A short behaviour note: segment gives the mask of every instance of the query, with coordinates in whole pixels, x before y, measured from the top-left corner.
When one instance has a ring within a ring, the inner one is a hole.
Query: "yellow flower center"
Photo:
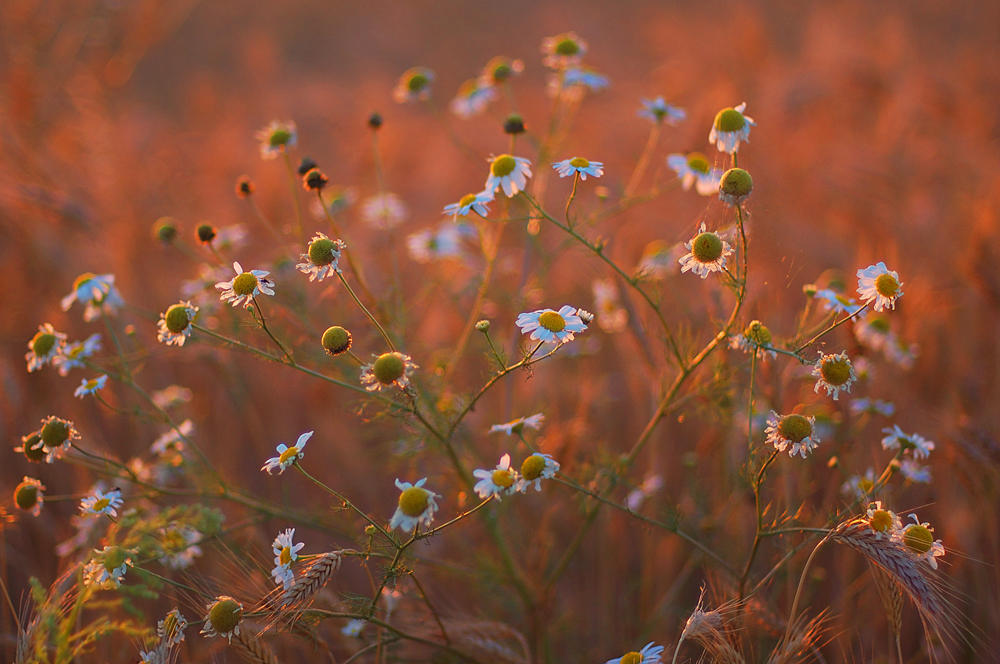
[[[570,165],[576,168],[584,168],[589,167],[590,163],[587,159],[580,157],[576,157],[570,160]]]
[[[508,488],[513,485],[514,479],[513,472],[509,469],[497,469],[493,471],[491,478],[493,484],[504,489]]]
[[[349,350],[352,344],[352,335],[345,328],[338,326],[332,326],[324,332],[321,342],[325,350],[332,355],[338,355]]]
[[[633,652],[628,653],[621,658],[621,664],[640,664],[644,659],[643,655],[638,652]]]
[[[891,298],[894,297],[899,289],[899,282],[889,274],[881,274],[875,278],[874,283],[876,291],[881,295],[887,298]]]
[[[546,311],[539,315],[539,324],[544,328],[549,331],[557,333],[562,331],[566,325],[565,319],[558,313],[554,311]]]
[[[208,621],[217,634],[224,635],[233,632],[241,623],[243,611],[242,607],[234,598],[224,596],[219,598],[212,606],[209,612]]]
[[[268,138],[268,142],[271,147],[283,147],[288,144],[291,138],[291,132],[285,128],[273,129]]]
[[[88,273],[90,272],[81,274],[77,277],[73,284],[73,290],[76,291],[82,286],[97,276],[93,273]]]
[[[759,321],[752,321],[747,327],[744,333],[745,338],[754,343],[760,346],[770,346],[772,341],[772,336],[768,328]]]
[[[296,446],[292,446],[287,449],[279,455],[279,461],[281,464],[285,464],[297,457],[299,451]]]
[[[53,419],[44,425],[40,433],[40,435],[45,447],[50,448],[58,447],[63,444],[68,440],[70,433],[70,428],[67,422],[57,419]]]
[[[335,246],[334,241],[327,238],[321,238],[314,241],[309,245],[308,254],[310,261],[317,266],[324,266],[333,262],[336,257]]]
[[[109,498],[103,498],[96,501],[93,506],[93,511],[98,512],[108,507],[111,502]]]
[[[833,386],[840,386],[849,382],[850,378],[850,364],[848,360],[840,358],[823,361],[820,368],[821,374],[825,382]]]
[[[911,524],[906,527],[903,534],[903,542],[909,549],[919,554],[927,553],[932,547],[933,543],[933,533],[925,526],[915,524]]]
[[[721,179],[720,185],[720,189],[724,194],[735,197],[740,198],[746,197],[751,193],[753,186],[752,178],[748,172],[739,168],[733,168],[726,171]]]
[[[174,334],[179,334],[184,332],[190,325],[190,320],[187,307],[181,304],[175,304],[168,308],[164,316],[165,325],[168,331]]]
[[[710,168],[709,162],[704,154],[699,152],[693,152],[687,155],[687,164],[690,169],[701,173],[706,174],[709,172]]]
[[[429,503],[429,492],[421,487],[410,487],[402,492],[399,499],[399,507],[404,514],[409,517],[414,518],[418,517],[428,509]]]
[[[872,480],[865,478],[860,479],[858,484],[859,490],[866,494],[870,494],[874,488],[874,483]]]
[[[515,170],[517,163],[512,155],[504,154],[495,158],[491,166],[491,171],[494,176],[502,178],[509,175]]]
[[[113,546],[106,551],[103,565],[106,570],[110,572],[121,566],[125,563],[128,556],[127,552],[119,546]]]
[[[55,345],[57,340],[56,336],[50,333],[39,331],[33,338],[31,342],[31,349],[36,356],[42,357],[48,354]]]
[[[460,199],[459,203],[459,207],[464,207],[472,204],[476,199],[476,194],[467,194]]]
[[[292,562],[291,553],[290,547],[286,546],[281,549],[279,556],[280,565],[287,566]]]
[[[531,481],[540,478],[546,466],[546,459],[540,455],[531,455],[525,459],[521,466],[521,474],[526,480]]]
[[[722,256],[723,250],[723,243],[720,237],[714,232],[701,232],[695,239],[692,244],[692,254],[696,260],[702,263],[712,263],[718,260]]]
[[[716,116],[714,122],[715,129],[720,132],[735,132],[741,130],[747,125],[744,116],[733,108],[727,108],[720,111]]]
[[[565,37],[556,44],[555,49],[556,54],[563,56],[572,56],[578,54],[580,50],[579,44],[575,41]]]
[[[373,372],[377,380],[384,385],[389,385],[403,377],[405,370],[405,362],[402,355],[396,351],[392,353],[386,353],[377,358],[373,365]]]
[[[256,276],[248,272],[244,272],[235,278],[233,284],[233,290],[236,295],[241,296],[251,296],[258,287],[258,280]]]
[[[813,431],[813,427],[808,418],[798,414],[793,414],[781,418],[778,428],[778,432],[782,437],[795,443],[799,443],[803,440],[811,435]]]
[[[38,501],[38,488],[35,484],[22,483],[15,488],[14,497],[14,501],[18,508],[25,510],[29,510],[35,507]]]
[[[407,83],[407,87],[410,92],[421,92],[430,82],[429,78],[424,73],[416,73],[411,75]]]
[[[891,514],[885,510],[875,510],[869,520],[870,527],[877,532],[886,532],[893,526],[893,518]]]

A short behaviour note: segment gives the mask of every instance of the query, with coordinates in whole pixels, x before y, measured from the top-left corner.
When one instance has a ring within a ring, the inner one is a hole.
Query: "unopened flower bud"
[[[490,327],[490,321],[485,319],[477,322],[475,326],[477,330],[485,334],[489,331]]]

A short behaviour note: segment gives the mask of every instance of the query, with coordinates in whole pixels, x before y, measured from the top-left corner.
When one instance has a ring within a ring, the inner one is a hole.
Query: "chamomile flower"
[[[97,559],[93,560],[88,568],[88,573],[85,578],[85,582],[99,586],[105,589],[114,589],[119,587],[128,567],[133,566],[132,556],[137,552],[118,546],[105,546],[103,550],[95,551],[98,555]]]
[[[39,326],[39,330],[28,343],[29,352],[25,356],[27,363],[27,369],[29,373],[41,368],[61,354],[66,342],[66,335],[56,331],[51,324],[47,323]]]
[[[561,178],[577,175],[583,180],[586,180],[588,175],[595,177],[600,177],[603,173],[603,162],[593,162],[581,157],[575,157],[573,158],[553,163],[552,166],[557,172]]]
[[[524,67],[523,61],[502,56],[498,56],[491,59],[483,69],[479,77],[480,85],[484,86],[498,86],[508,81],[522,72]]]
[[[662,489],[664,485],[664,480],[662,476],[658,474],[648,474],[640,485],[628,493],[626,497],[626,505],[630,510],[634,511],[638,510],[647,499]]]
[[[680,242],[672,245],[660,240],[654,240],[646,246],[636,268],[638,274],[662,280],[668,276],[679,272],[679,259],[686,253],[684,245]]]
[[[523,334],[531,333],[530,339],[547,343],[566,343],[573,340],[576,333],[582,332],[588,328],[579,314],[579,310],[568,305],[564,305],[558,312],[550,309],[545,309],[522,313],[518,317],[515,322]]]
[[[395,479],[395,485],[401,492],[396,510],[389,524],[390,529],[401,528],[405,531],[412,531],[419,526],[429,528],[438,509],[436,499],[439,495],[423,487],[427,478],[424,478],[413,484]]]
[[[857,291],[865,302],[871,304],[874,311],[880,312],[887,308],[894,309],[896,300],[903,295],[902,284],[896,272],[888,270],[883,262],[878,262],[877,264],[858,270],[857,275],[859,284]]]
[[[300,435],[295,445],[291,447],[288,447],[282,443],[278,445],[276,449],[278,456],[269,458],[261,469],[262,471],[266,470],[269,474],[273,474],[276,469],[279,475],[304,456],[304,448],[314,432],[310,431]]]
[[[753,189],[753,181],[751,176],[746,170],[739,168],[730,168],[724,172],[719,182],[719,199],[731,206],[738,206],[750,195]]]
[[[170,611],[163,620],[158,621],[157,628],[157,635],[168,647],[178,644],[185,639],[184,630],[188,627],[188,623],[184,616],[175,608]]]
[[[106,515],[112,517],[117,517],[117,508],[122,506],[121,489],[115,488],[107,492],[103,492],[99,489],[95,489],[94,495],[85,498],[81,501],[80,508],[82,514],[87,515]]]
[[[462,248],[463,237],[475,236],[475,231],[467,224],[442,223],[437,229],[425,229],[407,236],[406,243],[409,254],[416,261],[423,264],[435,260],[461,257],[463,253]]]
[[[519,434],[526,428],[539,430],[544,420],[544,414],[538,413],[532,416],[519,418],[507,423],[494,425],[490,429],[488,433],[503,432],[508,435]]]
[[[865,307],[852,298],[849,298],[831,289],[822,289],[816,291],[813,297],[822,302],[825,312],[845,313],[852,317],[859,313],[858,319],[863,318],[865,314]]]
[[[100,317],[102,313],[113,316],[124,303],[117,289],[114,285],[115,279],[114,274],[97,275],[90,273],[83,273],[74,282],[72,292],[61,300],[61,307],[63,311],[68,311],[75,301],[85,305],[84,320],[90,322]]]
[[[588,49],[588,44],[572,31],[551,37],[544,38],[541,47],[541,51],[545,56],[542,63],[548,67],[559,70],[578,65]]]
[[[165,566],[175,570],[189,568],[194,562],[194,558],[202,555],[204,551],[197,545],[203,538],[202,533],[191,527],[172,524],[166,528],[160,530],[160,539],[159,543],[163,553],[158,561]]]
[[[38,433],[42,441],[43,448],[46,454],[46,462],[51,463],[56,459],[61,457],[72,445],[73,440],[79,439],[80,435],[71,422],[54,416],[49,416],[41,421],[41,428]]]
[[[481,79],[470,79],[463,83],[460,87],[455,98],[449,103],[449,110],[460,118],[467,119],[482,114],[487,108],[490,102],[498,98],[499,94],[492,84],[483,85]]]
[[[445,206],[443,214],[455,217],[469,215],[470,211],[475,213],[484,218],[488,215],[489,211],[486,204],[494,200],[493,192],[486,190],[476,193],[471,193],[464,196],[456,203]]]
[[[667,157],[667,163],[681,181],[683,189],[687,192],[694,184],[698,194],[705,196],[716,195],[719,190],[719,186],[723,171],[712,167],[703,153],[696,152],[685,154],[674,153]]]
[[[902,530],[900,537],[901,541],[908,550],[915,555],[917,559],[923,560],[934,569],[938,568],[936,558],[945,555],[945,550],[940,539],[934,541],[933,534],[934,530],[928,522],[921,523],[916,514],[909,514],[908,517],[913,519],[915,523],[906,525]]]
[[[790,457],[798,453],[804,458],[817,447],[820,441],[815,432],[815,417],[796,414],[781,416],[772,410],[767,420],[766,435],[765,443],[770,444],[778,451],[788,451]]]
[[[535,453],[526,458],[521,464],[520,473],[515,487],[516,491],[524,493],[533,483],[537,491],[541,491],[541,480],[553,478],[560,468],[560,464],[547,454]]]
[[[566,90],[579,97],[584,89],[595,92],[609,87],[610,82],[607,77],[591,69],[582,67],[572,67],[564,71],[561,76],[553,75],[549,83],[548,91],[551,96],[556,96],[560,90]]]
[[[365,624],[365,620],[355,619],[350,619],[341,630],[341,633],[346,636],[357,638],[361,635]]]
[[[508,154],[501,154],[490,159],[490,174],[485,184],[483,193],[493,196],[498,189],[502,188],[507,197],[512,197],[525,189],[528,177],[532,176],[529,159],[512,156]]]
[[[243,604],[228,596],[219,596],[211,603],[206,606],[208,612],[204,619],[204,623],[201,633],[209,637],[218,636],[225,638],[231,643],[232,635],[240,635],[240,627],[243,617]]]
[[[895,407],[893,403],[878,399],[872,399],[865,397],[863,398],[852,399],[849,406],[851,413],[855,415],[860,415],[865,413],[881,415],[887,417],[892,417],[895,413]]]
[[[905,458],[898,463],[898,469],[905,479],[915,483],[932,483],[932,476],[930,466],[921,466],[915,459]]]
[[[655,645],[654,642],[650,642],[639,651],[630,652],[618,658],[608,660],[605,664],[659,664],[664,647]]]
[[[191,435],[194,429],[194,423],[189,419],[185,419],[181,424],[176,427],[170,429],[158,437],[151,446],[151,451],[160,456],[165,456],[173,452],[182,452],[185,447],[185,439]]]
[[[915,459],[927,458],[929,454],[935,447],[935,443],[917,434],[905,434],[897,424],[892,427],[883,429],[882,432],[887,434],[881,442],[884,449],[901,449],[904,451],[911,451]]]
[[[410,377],[417,366],[408,355],[398,352],[389,352],[375,357],[374,361],[361,367],[360,380],[367,391],[374,392],[394,386],[406,391],[410,385]]]
[[[612,279],[596,280],[592,283],[592,287],[595,303],[597,321],[602,330],[609,333],[616,333],[621,332],[626,328],[628,319],[628,311],[621,306],[619,292],[617,287]]]
[[[869,467],[864,475],[853,475],[842,485],[841,492],[859,499],[862,499],[870,495],[874,489],[876,478],[874,468]]]
[[[47,456],[44,447],[39,431],[21,437],[21,445],[13,449],[14,452],[23,454],[28,461],[36,463],[40,462]]]
[[[727,257],[733,253],[732,247],[721,237],[719,233],[707,231],[705,223],[702,222],[697,235],[684,245],[688,252],[680,258],[681,272],[691,271],[705,279],[713,272],[720,272],[724,270]]]
[[[107,380],[107,375],[102,375],[91,379],[84,379],[79,387],[74,391],[74,396],[82,399],[85,396],[89,394],[96,394],[98,390],[103,388]]]
[[[769,356],[773,359],[777,357],[777,352],[767,349],[771,346],[773,338],[770,330],[757,319],[749,323],[742,333],[730,337],[729,348],[741,350],[745,353],[755,353],[757,357],[762,359]]]
[[[500,500],[503,495],[510,495],[517,491],[519,477],[516,471],[510,467],[510,455],[505,453],[494,470],[477,469],[473,471],[474,477],[481,480],[474,485],[474,490],[481,499],[487,499],[493,496]]]
[[[753,119],[743,114],[746,107],[745,102],[733,108],[727,108],[719,111],[715,118],[709,137],[709,143],[715,144],[719,151],[731,154],[737,152],[741,141],[748,142],[750,127],[755,125]]]
[[[200,309],[189,301],[182,301],[169,307],[160,317],[158,324],[158,341],[171,345],[183,346],[191,334],[193,329],[192,324]]]
[[[839,354],[825,354],[820,351],[820,358],[814,366],[811,374],[818,379],[813,391],[818,393],[821,387],[825,388],[827,396],[832,396],[833,400],[838,400],[840,391],[850,392],[851,384],[857,379],[854,369],[846,351]]]
[[[405,221],[408,215],[408,210],[400,198],[394,193],[375,194],[361,202],[361,216],[372,227],[381,230],[390,230]]]
[[[658,96],[653,100],[641,99],[642,108],[637,112],[637,116],[647,119],[656,124],[665,123],[675,127],[680,122],[686,119],[686,113],[684,109],[667,104],[662,96]]]
[[[882,501],[874,501],[869,506],[866,513],[870,527],[876,534],[876,539],[881,539],[884,537],[890,541],[898,538],[902,530],[902,523],[898,516],[890,510],[883,508]]]
[[[434,79],[434,73],[426,67],[413,67],[402,74],[392,94],[394,101],[400,104],[429,99],[431,91],[431,84]]]
[[[52,365],[57,368],[60,376],[67,376],[71,369],[85,367],[84,359],[89,357],[102,349],[101,338],[99,334],[93,334],[83,341],[76,341],[65,345],[59,354],[52,359]]]
[[[270,271],[256,270],[244,271],[239,262],[234,262],[233,267],[238,276],[227,282],[220,282],[215,284],[215,288],[221,291],[219,299],[227,302],[235,306],[242,304],[246,308],[250,308],[255,297],[261,293],[273,296],[274,282],[266,278]]]
[[[43,491],[47,488],[38,480],[24,475],[23,481],[15,488],[13,495],[13,502],[17,508],[30,513],[34,516],[38,516],[42,508],[44,501]]]
[[[275,565],[271,573],[276,584],[282,585],[286,590],[294,584],[294,574],[291,569],[292,563],[298,559],[297,552],[304,547],[304,543],[295,544],[293,540],[295,529],[291,528],[279,534],[272,544]]]
[[[297,143],[297,129],[295,123],[291,121],[285,122],[274,120],[265,128],[255,133],[255,137],[260,143],[261,158],[265,160],[274,159]]]
[[[341,240],[332,240],[322,233],[317,232],[311,240],[308,246],[307,253],[300,254],[301,263],[296,265],[296,269],[305,274],[309,275],[310,282],[317,280],[321,281],[325,278],[334,276],[341,271],[338,264],[341,254],[347,245]]]

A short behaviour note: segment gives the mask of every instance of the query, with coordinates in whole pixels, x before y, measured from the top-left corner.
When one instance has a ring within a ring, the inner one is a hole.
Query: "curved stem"
[[[288,363],[294,366],[295,362],[290,350],[281,342],[279,341],[267,326],[266,321],[259,304],[254,296],[250,299],[253,303],[259,316],[259,323],[268,336],[279,348],[285,356]]]
[[[787,621],[786,631],[782,640],[779,644],[780,647],[783,644],[788,643],[793,626],[798,605],[809,568],[814,558],[822,545],[828,541],[830,535],[826,535],[816,546],[811,553],[806,562],[801,575],[791,607]]]
[[[359,299],[343,275],[338,269],[337,274],[343,284],[355,302],[361,309],[369,319],[378,329],[389,347],[390,351],[395,352],[395,348],[393,343],[384,329],[370,312]]]
[[[644,150],[628,183],[625,189],[623,197],[626,199],[631,198],[637,190],[658,141],[662,126],[661,122],[654,122]]]

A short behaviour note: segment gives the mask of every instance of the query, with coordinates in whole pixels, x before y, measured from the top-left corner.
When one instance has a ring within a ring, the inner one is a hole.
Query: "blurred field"
[[[487,169],[465,158],[423,105],[396,105],[390,95],[400,73],[417,64],[435,70],[434,95],[443,113],[454,91],[496,54],[522,58],[526,69],[513,88],[528,127],[544,129],[551,106],[538,46],[543,37],[573,29],[591,44],[587,63],[611,79],[611,88],[587,97],[559,158],[580,154],[605,163],[604,184],[618,197],[646,141],[650,125],[634,115],[640,98],[661,95],[687,109],[689,120],[662,136],[645,184],[673,178],[663,159],[671,152],[708,149],[706,139],[716,110],[744,101],[757,125],[739,160],[754,175],[749,295],[741,319],[764,319],[777,336],[792,334],[804,301],[801,288],[832,268],[852,282],[855,269],[883,259],[899,271],[907,290],[892,319],[895,332],[921,349],[910,372],[873,359],[873,376],[852,394],[895,401],[900,425],[936,441],[933,484],[906,489],[899,512],[917,508],[949,549],[942,566],[960,610],[983,634],[978,654],[955,648],[958,661],[990,661],[1000,620],[1000,117],[1000,5],[993,3],[825,3],[507,2],[503,6],[441,1],[387,3],[10,0],[0,4],[0,346],[0,437],[8,446],[0,470],[4,503],[23,475],[36,473],[54,495],[85,492],[95,478],[66,464],[37,467],[8,451],[49,413],[72,419],[89,445],[127,459],[147,448],[162,429],[71,397],[80,376],[24,372],[25,343],[46,320],[76,339],[102,329],[58,308],[77,274],[113,272],[127,302],[155,314],[177,301],[181,281],[197,276],[196,263],[151,235],[158,217],[175,217],[190,244],[197,224],[246,224],[254,239],[239,257],[245,267],[277,260],[272,240],[232,189],[238,175],[248,173],[257,184],[256,201],[269,219],[292,223],[287,177],[280,162],[261,162],[254,132],[274,119],[294,119],[300,131],[294,159],[311,155],[334,182],[367,197],[377,191],[367,116],[377,110],[386,118],[379,137],[387,187],[404,199],[411,215],[392,237],[368,230],[351,207],[347,231],[378,294],[392,286],[391,252],[396,252],[410,318],[396,328],[426,375],[445,362],[471,305],[482,260],[426,267],[405,256],[405,235],[439,223],[441,207],[478,188]],[[184,384],[196,395],[183,413],[196,423],[196,438],[227,477],[262,496],[297,507],[320,508],[327,499],[294,475],[271,481],[257,470],[278,443],[316,429],[305,459],[317,474],[375,515],[391,516],[398,495],[392,479],[430,476],[445,495],[443,514],[455,512],[458,486],[445,467],[424,462],[424,443],[410,423],[380,417],[355,394],[311,382],[289,371],[202,343],[175,350],[156,344],[154,325],[134,311],[125,316],[151,354],[139,379],[150,389]],[[704,581],[725,585],[681,540],[604,510],[551,598],[537,610],[551,617],[549,661],[602,662],[647,642],[674,643]],[[655,408],[657,392],[634,335],[608,335],[595,326],[580,341],[582,352],[513,376],[475,409],[457,438],[463,450],[488,468],[511,441],[484,434],[492,424],[544,410],[543,445],[571,476],[585,476],[597,458],[626,452]],[[660,425],[631,480],[656,472],[666,481],[646,513],[677,514],[690,529],[741,565],[753,536],[752,498],[738,472],[745,460],[745,389],[694,398]],[[519,284],[525,238],[523,224],[510,224],[485,312],[497,338],[510,347],[517,311],[568,303],[592,309],[591,282],[611,272],[543,225],[532,266],[552,255],[546,277]],[[503,621],[530,636],[537,617],[525,614],[477,522],[423,547],[430,596],[447,614]],[[884,616],[861,558],[839,553],[820,558],[813,606],[829,605],[832,630],[823,654],[829,662],[885,661]],[[789,509],[792,495],[809,495],[804,521],[819,522],[838,506],[841,477],[824,466],[834,449],[855,473],[883,458],[878,423],[841,432],[803,466],[780,456],[771,480],[775,510]],[[633,208],[597,228],[616,262],[634,267],[650,240],[689,240],[697,221],[723,218],[723,203],[676,190]],[[514,551],[530,575],[541,574],[575,534],[582,518],[562,486],[552,486],[501,512]],[[62,568],[53,546],[71,536],[76,501],[49,502],[39,518],[22,517],[3,531],[3,575],[16,604],[32,574],[48,585]],[[331,323],[354,328],[356,349],[364,358],[378,343],[339,286],[303,285],[288,264],[273,268],[279,295],[308,297],[308,316],[282,329],[292,346],[305,349]],[[707,282],[677,276],[666,284],[672,320],[700,335],[729,308]],[[836,422],[847,406],[817,398],[786,362],[763,371],[757,411],[823,402]],[[507,106],[498,100],[484,117],[448,121],[482,158],[508,149],[500,127]],[[477,336],[456,372],[455,394],[475,391],[488,377]],[[338,513],[339,538],[299,529],[310,550],[351,545],[363,525]],[[270,520],[242,532],[238,541],[268,567],[272,534],[287,524]],[[234,565],[208,555],[195,576],[206,588],[246,582]],[[338,592],[369,593],[364,573],[346,564],[332,588]],[[802,561],[773,580],[776,606],[787,606]],[[547,205],[561,212],[569,185],[550,178]],[[329,640],[340,662],[357,649],[334,629]],[[91,662],[136,659],[102,642]],[[310,650],[282,637],[275,649],[292,661]],[[862,351],[840,330],[826,349]],[[199,636],[189,634],[189,662],[207,658]],[[588,182],[577,198],[582,210],[600,206]],[[916,614],[907,613],[906,636],[920,640]],[[0,626],[10,636],[14,624],[5,605]],[[320,353],[306,351],[316,366],[335,366]],[[230,524],[244,515],[226,505]]]

